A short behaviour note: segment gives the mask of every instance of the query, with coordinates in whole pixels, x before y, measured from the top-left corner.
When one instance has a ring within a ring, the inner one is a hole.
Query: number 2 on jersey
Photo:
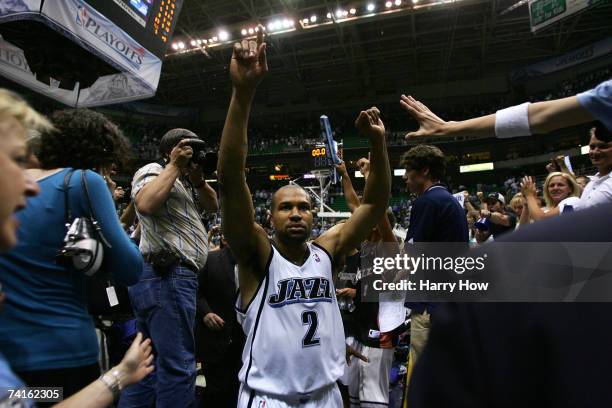
[[[306,347],[315,346],[320,344],[320,339],[315,337],[318,326],[318,314],[314,311],[304,311],[302,314],[302,325],[309,325],[308,329],[302,341],[302,347]]]

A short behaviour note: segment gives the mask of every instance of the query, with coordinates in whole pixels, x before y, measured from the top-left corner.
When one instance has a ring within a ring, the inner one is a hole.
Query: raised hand
[[[184,170],[188,168],[191,159],[193,155],[193,150],[189,143],[188,139],[184,139],[179,142],[172,150],[170,154],[170,163],[182,170]]]
[[[368,178],[370,171],[370,160],[365,158],[361,158],[357,161],[357,165],[361,173],[364,177],[366,179]]]
[[[521,186],[521,190],[523,194],[525,197],[530,196],[536,196],[536,188],[535,183],[532,177],[530,176],[526,176],[522,178]]]
[[[345,162],[342,160],[340,163],[335,165],[335,167],[339,174],[342,176],[346,175],[348,173],[347,171]]]
[[[401,95],[400,106],[409,113],[419,124],[419,129],[415,132],[410,132],[405,135],[406,139],[417,137],[430,137],[439,135],[442,128],[447,123],[436,115],[426,106],[419,101],[415,100],[412,96]]]
[[[369,137],[384,137],[385,133],[385,127],[380,117],[380,112],[377,107],[373,107],[365,111],[361,111],[355,122],[356,128],[362,133]]]
[[[234,44],[233,53],[230,65],[230,77],[235,88],[241,90],[254,90],[264,77],[268,70],[266,51],[266,43],[263,42],[263,27],[259,26],[257,41],[243,39],[242,42]]]

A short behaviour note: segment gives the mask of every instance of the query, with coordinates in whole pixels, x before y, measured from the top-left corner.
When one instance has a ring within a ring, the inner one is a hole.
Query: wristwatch
[[[123,387],[122,386],[119,379],[119,371],[115,369],[105,373],[100,376],[99,380],[103,382],[111,392],[116,400],[119,395]]]

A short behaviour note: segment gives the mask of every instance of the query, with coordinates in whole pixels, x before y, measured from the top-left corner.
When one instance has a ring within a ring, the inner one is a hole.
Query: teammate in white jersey
[[[390,190],[390,171],[385,142],[385,129],[376,107],[361,112],[355,123],[360,132],[370,140],[371,168],[365,189],[362,204],[345,223],[333,227],[310,244],[306,243],[311,233],[313,217],[310,196],[298,186],[286,186],[276,191],[272,201],[272,223],[276,232],[271,243],[262,227],[255,223],[251,195],[246,182],[245,167],[247,152],[247,122],[256,87],[268,70],[262,29],[256,41],[245,41],[235,44],[230,69],[233,92],[221,140],[218,169],[224,232],[238,263],[240,292],[238,305],[245,317],[243,324],[247,337],[240,376],[241,386],[238,407],[342,407],[342,401],[335,383],[344,370],[345,339],[332,281],[332,266],[363,241],[386,211]]]

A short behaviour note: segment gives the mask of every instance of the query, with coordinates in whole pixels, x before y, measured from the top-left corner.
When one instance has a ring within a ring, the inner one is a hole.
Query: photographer
[[[160,152],[164,161],[148,164],[137,171],[132,182],[132,196],[141,226],[140,249],[146,262],[140,283],[128,288],[139,330],[151,337],[156,349],[157,370],[121,395],[120,407],[140,406],[153,403],[160,408],[171,406],[190,407],[195,403],[195,381],[196,375],[194,335],[194,327],[196,307],[197,272],[205,266],[208,253],[207,233],[200,217],[201,210],[217,211],[217,194],[205,181],[202,167],[211,167],[203,159],[202,142],[197,135],[187,129],[172,129],[164,135],[160,143]]]

